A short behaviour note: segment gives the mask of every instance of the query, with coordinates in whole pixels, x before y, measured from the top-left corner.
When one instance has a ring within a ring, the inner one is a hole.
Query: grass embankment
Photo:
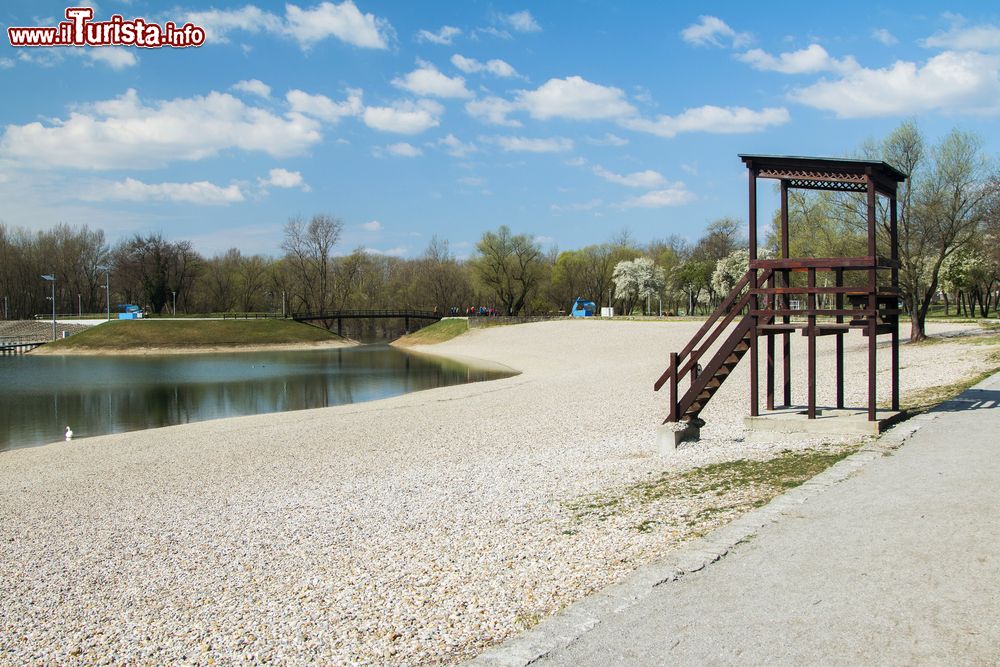
[[[441,320],[402,337],[394,341],[394,345],[406,347],[421,345],[437,344],[454,338],[468,331],[469,325],[467,319],[455,318]]]
[[[130,321],[114,320],[44,346],[45,352],[100,351],[126,350],[139,348],[174,349],[213,348],[239,348],[270,345],[311,344],[344,340],[337,336],[317,327],[289,320],[217,321],[194,320],[190,321]]]

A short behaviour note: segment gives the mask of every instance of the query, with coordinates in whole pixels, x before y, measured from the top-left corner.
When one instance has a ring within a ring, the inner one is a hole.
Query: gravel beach
[[[245,662],[344,664],[431,664],[460,662],[645,563],[722,519],[637,532],[632,517],[574,521],[571,502],[663,473],[739,458],[765,458],[790,447],[819,446],[820,442],[745,443],[748,361],[743,361],[703,413],[702,439],[666,458],[655,455],[655,429],[666,415],[665,398],[651,390],[671,351],[679,350],[699,326],[697,322],[556,321],[476,330],[432,348],[434,354],[486,360],[522,371],[507,379],[431,390],[364,404],[205,422],[0,452],[0,664],[221,664]],[[955,341],[901,348],[902,392],[950,383],[986,368],[989,348]],[[866,338],[847,336],[847,404],[864,403]],[[794,335],[795,402],[804,402],[805,339]],[[833,378],[833,337],[819,339],[819,377]],[[833,383],[819,383],[819,403],[833,402]],[[693,516],[690,508],[679,504],[662,509],[683,518]],[[888,372],[879,375],[880,398],[888,398]],[[930,331],[960,331],[964,325],[940,324]],[[878,365],[887,369],[889,349],[881,348]]]

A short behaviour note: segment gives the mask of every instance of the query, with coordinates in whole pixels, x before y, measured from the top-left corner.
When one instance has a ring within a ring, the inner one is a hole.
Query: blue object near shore
[[[574,301],[571,313],[571,317],[591,317],[596,315],[596,304],[581,297],[579,297]]]

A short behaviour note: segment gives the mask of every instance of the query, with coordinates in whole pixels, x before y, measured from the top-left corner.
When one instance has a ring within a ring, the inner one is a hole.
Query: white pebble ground
[[[434,353],[487,359],[523,371],[509,379],[436,389],[365,404],[206,422],[0,452],[0,664],[219,664],[249,662],[344,664],[456,663],[659,556],[678,542],[665,531],[637,532],[615,521],[595,522],[580,531],[566,531],[567,501],[677,469],[744,457],[763,457],[790,445],[743,442],[749,362],[744,361],[705,411],[703,439],[666,459],[654,455],[655,430],[666,412],[664,397],[651,390],[671,351],[680,350],[698,323],[562,321],[474,330],[434,349]],[[902,348],[903,392],[953,382],[985,367],[987,348],[954,342]],[[848,336],[848,403],[863,404],[865,338]],[[804,343],[795,336],[796,402],[804,399]],[[820,342],[820,372],[832,373],[832,337]],[[832,385],[820,386],[820,403],[832,401]],[[880,368],[887,368],[888,349],[879,349]],[[887,373],[879,381],[881,399],[887,397]]]

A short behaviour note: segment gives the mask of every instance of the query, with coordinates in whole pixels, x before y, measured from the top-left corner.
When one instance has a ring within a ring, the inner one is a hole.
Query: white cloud
[[[384,149],[387,153],[400,157],[417,157],[423,154],[422,150],[406,142],[400,142],[388,146]]]
[[[1000,107],[1000,58],[977,53],[946,51],[930,59],[923,66],[907,61],[898,61],[886,68],[874,69],[863,68],[834,81],[821,81],[812,85],[793,90],[790,97],[802,104],[834,112],[840,118],[854,118],[936,111],[956,113],[999,113]]]
[[[454,54],[451,58],[451,63],[457,68],[466,73],[475,73],[486,72],[501,78],[509,78],[518,76],[517,71],[511,65],[504,61],[499,59],[491,59],[484,63],[472,58],[468,58],[458,54]]]
[[[471,176],[467,176],[458,179],[458,182],[463,185],[474,187],[478,187],[485,184],[485,179],[479,177]]]
[[[78,49],[77,52],[81,53],[93,61],[104,64],[117,71],[134,66],[138,64],[138,59],[133,50],[123,47],[88,47],[84,49]]]
[[[555,241],[554,237],[549,236],[545,235],[534,235],[533,240],[537,243],[543,245],[549,245],[554,243]]]
[[[743,107],[720,107],[708,105],[686,110],[677,116],[659,115],[653,120],[642,118],[631,118],[618,121],[622,126],[634,130],[668,138],[684,132],[702,132],[724,134],[762,131],[768,127],[787,123],[790,117],[785,108],[767,108],[757,111]]]
[[[15,65],[15,61],[9,58],[0,58],[0,69],[12,69]]]
[[[448,77],[431,64],[418,61],[419,67],[401,78],[397,77],[391,81],[394,86],[407,90],[419,96],[428,96],[444,98],[468,98],[474,96],[465,86],[465,79],[459,76]]]
[[[366,230],[371,232],[375,232],[382,231],[383,227],[382,223],[377,220],[373,220],[362,224],[361,227]]]
[[[454,157],[463,157],[470,153],[475,152],[477,149],[474,144],[462,142],[452,134],[448,134],[447,136],[438,140],[437,144],[442,147],[450,155]]]
[[[270,86],[257,79],[241,80],[232,86],[232,89],[261,97],[265,99],[270,98],[271,90]]]
[[[425,29],[420,30],[417,35],[417,40],[421,42],[430,42],[441,45],[450,45],[454,38],[462,34],[461,29],[453,26],[449,26],[445,25],[440,28],[438,32],[434,33]]]
[[[551,79],[534,91],[519,91],[517,98],[519,107],[525,109],[532,117],[540,119],[559,118],[582,120],[606,119],[631,115],[636,111],[625,99],[625,93],[619,88],[604,86],[590,82],[578,76],[571,76],[564,79]]]
[[[17,61],[34,64],[43,67],[54,67],[63,64],[67,57],[83,58],[89,66],[95,63],[105,65],[116,71],[137,65],[139,61],[133,49],[126,47],[108,47],[60,48],[36,49],[32,51],[22,50],[17,54]],[[3,57],[0,61],[0,69],[9,69],[15,66],[15,60]]]
[[[213,9],[205,11],[188,13],[184,19],[205,29],[207,37],[206,43],[229,41],[227,36],[230,32],[239,31],[254,33],[265,32],[280,33],[282,28],[282,22],[280,18],[253,5],[247,5],[241,8],[229,10],[217,10]]]
[[[607,133],[602,137],[589,137],[585,140],[590,144],[600,146],[614,146],[618,147],[626,145],[630,142],[628,140],[612,133]]]
[[[335,102],[328,97],[318,94],[311,94],[296,89],[289,91],[286,95],[286,99],[294,113],[302,114],[332,123],[338,122],[340,118],[347,116],[356,116],[362,114],[364,107],[362,101],[363,92],[359,89],[348,89],[348,98],[342,102]]]
[[[542,31],[541,27],[528,10],[518,12],[501,16],[500,19],[514,31],[525,33]]]
[[[388,107],[378,107],[368,106],[363,113],[363,120],[367,126],[380,131],[403,134],[417,134],[440,124],[439,116],[445,111],[441,105],[431,100],[420,100],[416,102],[406,101],[398,102]]]
[[[623,175],[614,173],[600,166],[593,166],[593,172],[600,177],[610,182],[615,183],[629,187],[642,188],[654,188],[664,184],[667,182],[663,175],[656,171],[652,170],[646,170]]]
[[[188,13],[184,20],[206,28],[209,43],[227,42],[229,33],[239,31],[255,34],[262,32],[294,38],[304,50],[326,38],[333,37],[352,45],[364,48],[386,49],[393,32],[391,25],[384,19],[369,14],[362,14],[351,0],[346,0],[342,3],[322,2],[310,9],[303,9],[293,4],[285,4],[285,16],[281,17],[252,5],[230,10],[212,10]]]
[[[276,158],[300,154],[322,139],[317,121],[298,114],[280,117],[265,109],[248,105],[234,96],[214,91],[202,96],[144,103],[133,88],[129,90],[117,98],[77,107],[67,118],[19,125],[7,125],[0,139],[0,153],[24,165],[42,167],[64,167],[93,170],[131,168],[157,168],[178,160],[190,161],[208,158],[230,149],[265,153]]]
[[[532,138],[512,136],[499,136],[488,139],[507,152],[532,152],[536,153],[559,152],[567,151],[573,149],[573,143],[570,139],[558,137],[552,138]]]
[[[657,208],[682,205],[695,200],[695,195],[687,189],[683,182],[675,182],[665,188],[648,192],[640,196],[628,199],[618,206],[624,208]]]
[[[494,96],[490,96],[483,99],[470,101],[465,106],[467,113],[474,118],[483,122],[498,125],[512,127],[519,127],[523,124],[506,116],[520,107],[509,100]]]
[[[592,83],[578,76],[571,76],[564,79],[551,79],[533,91],[519,90],[514,101],[492,96],[467,103],[465,109],[473,117],[491,124],[520,127],[520,122],[507,116],[513,112],[525,111],[537,119],[614,120],[624,128],[670,138],[682,132],[736,133],[760,131],[769,126],[786,123],[790,118],[785,108],[767,108],[757,111],[743,107],[720,107],[708,105],[686,110],[678,116],[659,115],[654,119],[640,117],[636,108],[627,101],[624,92],[619,88]],[[608,145],[619,145],[626,140],[609,133],[606,138]]]
[[[728,39],[733,48],[738,48],[751,41],[748,33],[738,33],[722,20],[713,16],[701,16],[698,23],[690,25],[681,31],[681,36],[684,41],[695,46],[709,46],[724,47],[722,38]]]
[[[391,27],[386,20],[378,18],[371,13],[362,14],[351,0],[346,0],[339,5],[329,2],[323,2],[311,9],[305,10],[291,4],[286,5],[286,22],[285,31],[297,40],[302,47],[306,48],[328,37],[335,37],[347,43],[363,48],[388,49],[388,36],[391,32]]]
[[[988,51],[1000,51],[1000,27],[992,25],[982,25],[967,27],[957,25],[944,32],[939,32],[923,40],[920,45],[930,48],[943,48],[957,50]]]
[[[871,33],[872,38],[886,46],[891,46],[898,43],[898,39],[886,28],[879,28],[877,29],[873,29]]]
[[[274,168],[269,171],[268,178],[258,178],[258,184],[263,187],[292,188],[299,188],[304,191],[308,192],[311,188],[304,181],[300,172],[296,171],[291,171],[281,168]]]
[[[90,188],[81,198],[87,201],[117,200],[138,202],[147,201],[166,201],[210,205],[221,205],[244,201],[244,195],[236,184],[225,187],[221,187],[206,181],[186,183],[168,183],[148,184],[134,178],[127,178],[123,181],[98,184]]]
[[[376,255],[394,257],[402,257],[406,255],[408,251],[407,247],[400,246],[383,250],[372,248],[363,248],[364,252]]]
[[[737,56],[738,59],[749,64],[757,70],[773,71],[789,74],[813,73],[824,71],[832,71],[840,73],[845,73],[856,70],[859,66],[855,59],[851,57],[838,60],[830,56],[828,52],[821,46],[817,44],[812,44],[806,48],[792,52],[781,53],[777,57],[767,53],[761,49],[753,49]]]

